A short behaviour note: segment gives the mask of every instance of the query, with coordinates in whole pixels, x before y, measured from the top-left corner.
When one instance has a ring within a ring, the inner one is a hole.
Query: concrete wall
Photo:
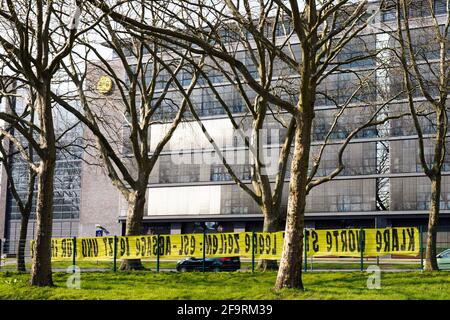
[[[112,235],[121,235],[121,226],[118,221],[119,213],[119,201],[122,196],[112,184],[110,180],[104,173],[100,167],[83,164],[82,177],[82,184],[81,205],[79,227],[79,236],[95,236],[95,225],[99,224],[105,228]]]

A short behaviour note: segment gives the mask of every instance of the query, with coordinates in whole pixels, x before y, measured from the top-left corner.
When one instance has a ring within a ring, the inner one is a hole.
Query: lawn
[[[381,289],[367,289],[366,285],[368,274],[359,272],[319,273],[306,273],[303,277],[306,290],[302,291],[290,289],[275,291],[273,287],[276,276],[276,272],[254,273],[249,272],[217,273],[186,273],[166,272],[162,273],[148,272],[115,273],[109,272],[91,272],[81,273],[81,289],[70,289],[66,288],[66,282],[70,274],[62,273],[54,273],[55,288],[33,288],[28,285],[29,274],[22,274],[14,272],[5,271],[0,273],[0,299],[386,299],[390,300],[407,299],[450,299],[450,273],[441,271],[433,273],[409,272],[381,273]]]
[[[319,260],[314,260],[313,264],[308,260],[307,270],[324,270],[322,269],[334,270],[343,269],[359,271],[360,270],[360,266],[359,262],[348,262],[341,258],[341,261],[333,262],[334,261],[322,262]],[[92,269],[113,270],[113,261],[98,260],[100,261],[78,261],[76,264],[82,269]],[[379,264],[380,269],[384,270],[397,269],[413,269],[420,270],[420,263],[394,263],[388,260]],[[55,271],[61,271],[69,267],[73,264],[68,261],[60,261],[56,262],[52,262],[52,266]],[[176,261],[166,261],[160,261],[160,269],[176,269]],[[16,270],[15,260],[10,259],[12,263],[0,266],[0,270],[6,270],[12,271]],[[148,269],[156,271],[157,267],[156,261],[143,261],[143,266]],[[241,267],[242,271],[251,271],[252,266],[250,261],[241,261]],[[368,265],[372,265],[376,263],[372,260],[370,261],[364,261],[364,269],[366,269]],[[31,268],[31,263],[25,263],[28,270]],[[117,261],[117,268],[119,268],[121,261]],[[257,261],[255,265],[256,268]]]

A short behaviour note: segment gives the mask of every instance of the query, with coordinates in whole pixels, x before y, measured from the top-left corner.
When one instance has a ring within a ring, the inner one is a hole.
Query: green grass
[[[319,262],[315,260],[312,266],[313,270],[334,269],[338,270],[339,269],[360,270],[360,264],[357,262]],[[90,269],[95,268],[107,270],[112,270],[114,262],[110,261],[98,260],[100,261],[80,261],[76,263],[81,269],[88,268]],[[419,269],[420,265],[417,263],[394,263],[386,262],[379,265],[382,270],[399,269]],[[60,261],[51,263],[54,269],[65,269],[71,266],[73,264],[68,261]],[[176,265],[176,261],[160,261],[160,269],[175,269]],[[156,270],[157,266],[156,261],[143,261],[143,264],[146,269]],[[242,270],[252,270],[251,262],[245,261],[241,261],[241,266]],[[12,271],[16,270],[16,264],[10,264],[2,266],[1,270],[8,270]],[[372,265],[376,262],[370,261],[371,262],[364,261],[364,266]],[[31,269],[31,263],[26,264],[27,269]],[[308,260],[308,270],[311,270],[311,264]],[[120,267],[120,261],[117,261],[117,267]]]
[[[162,273],[148,272],[117,273],[107,272],[97,272],[81,273],[81,289],[66,289],[66,282],[70,274],[62,273],[54,273],[53,277],[56,287],[48,288],[38,288],[30,287],[28,283],[30,275],[6,271],[0,273],[0,299],[390,299],[450,299],[450,274],[446,272],[422,273],[418,272],[386,273],[381,273],[381,290],[369,290],[366,286],[368,274],[357,272],[319,273],[306,273],[303,277],[306,290],[302,291],[290,289],[285,289],[278,291],[272,290],[277,273],[269,272],[252,274],[248,272],[218,273],[184,273],[166,272]]]

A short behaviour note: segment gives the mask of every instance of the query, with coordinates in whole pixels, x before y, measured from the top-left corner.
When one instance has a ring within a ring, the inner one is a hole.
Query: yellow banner
[[[361,231],[358,229],[343,229],[339,230],[306,230],[307,244],[306,248],[308,256],[360,256],[361,246],[364,246],[364,235],[365,231],[363,231],[361,239]]]
[[[307,250],[308,256],[337,256],[360,257],[362,248],[364,256],[380,256],[392,254],[397,255],[419,255],[420,239],[419,229],[412,227],[396,227],[394,228],[372,229],[350,229],[328,230],[306,230],[307,242]]]
[[[179,258],[188,256],[197,257],[202,257],[203,234],[175,234],[171,235],[159,235],[159,247],[158,244],[158,235],[132,236],[122,236],[118,237],[118,246],[117,259],[123,259],[157,258],[158,254],[158,246],[160,258]]]
[[[63,261],[68,260],[73,261],[74,243],[73,238],[51,238],[51,253],[52,261]],[[35,242],[33,239],[30,244],[31,257],[34,257],[34,252]]]
[[[76,238],[76,260],[87,260],[110,259],[114,259],[114,237],[92,237],[90,238]]]
[[[254,245],[255,251],[254,255],[256,259],[280,259],[283,248],[284,240],[284,232],[276,232],[270,233],[258,232],[254,232]],[[251,247],[246,256],[247,257],[251,257]],[[251,237],[251,233],[247,233],[248,237]]]
[[[154,259],[158,257],[158,249],[160,259],[177,259],[185,257],[239,257],[261,259],[279,259],[283,250],[284,238],[284,232],[265,233],[261,232],[244,232],[238,233],[177,234],[165,235],[122,236],[116,237],[116,244],[113,237],[76,238],[76,260],[88,260],[113,259],[115,250],[117,259]],[[419,255],[420,239],[419,228],[411,227],[396,227],[394,228],[372,229],[305,230],[307,256],[327,256],[360,257],[362,249],[364,256],[402,255]],[[52,261],[62,261],[73,260],[74,244],[73,238],[52,239]],[[34,241],[31,241],[31,253],[33,257]]]
[[[73,238],[52,238],[51,243],[51,249],[52,261],[73,261],[74,246],[76,246],[76,260],[90,260],[109,259],[113,259],[114,255],[114,237],[94,237],[90,238],[76,238],[75,243]],[[31,256],[34,256],[34,250],[35,242],[33,239],[30,246]]]
[[[365,229],[367,239],[364,252],[368,256],[379,256],[391,254],[396,255],[406,255],[415,256],[420,253],[420,233],[417,227],[395,227],[394,228],[376,229]]]

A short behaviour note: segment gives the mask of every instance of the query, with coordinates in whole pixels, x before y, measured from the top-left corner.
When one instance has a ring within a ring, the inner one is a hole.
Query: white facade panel
[[[202,131],[198,123],[194,122],[183,122],[180,123],[164,150],[178,150],[203,149],[201,148],[212,149],[211,145],[205,135]],[[231,122],[226,118],[214,119],[203,120],[202,122],[208,132],[219,146],[228,146],[232,144],[234,129]],[[166,124],[162,125],[155,125],[151,126],[151,149],[154,150],[158,142],[163,138],[164,134],[168,131],[171,124]]]
[[[210,214],[220,214],[221,198],[221,186],[184,186],[182,187],[156,188],[149,189],[148,196],[148,215],[193,215],[197,214],[201,215]]]

